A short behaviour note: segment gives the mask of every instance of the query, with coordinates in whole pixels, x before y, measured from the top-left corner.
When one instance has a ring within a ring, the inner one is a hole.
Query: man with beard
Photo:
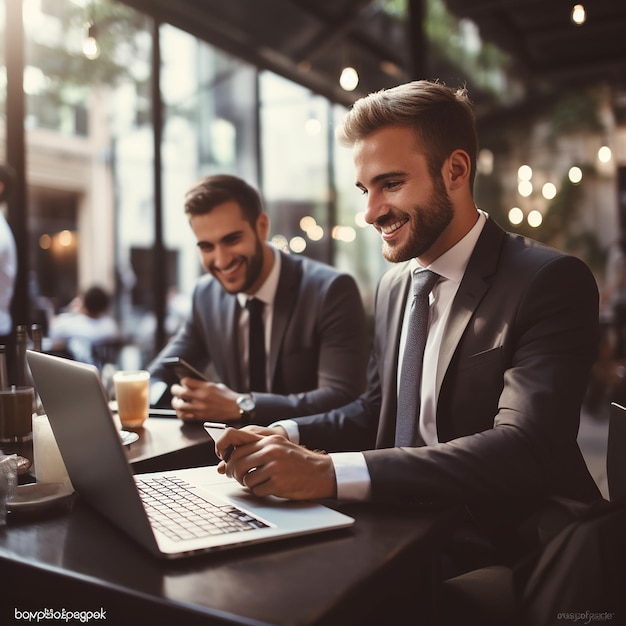
[[[364,390],[368,344],[364,310],[358,289],[353,278],[319,262],[279,252],[266,241],[270,224],[257,191],[238,177],[216,174],[199,180],[186,194],[185,208],[206,273],[194,289],[190,314],[180,330],[149,366],[152,388],[167,390],[156,403],[162,406],[169,400],[180,419],[232,422],[242,420],[265,425],[279,417],[286,418],[322,412],[338,407],[356,398]],[[167,357],[180,357],[202,372],[210,366],[217,381],[210,382],[184,377],[179,381],[162,362]],[[254,299],[260,306],[260,361],[251,358],[250,320],[249,302]],[[258,365],[249,367],[250,360]]]
[[[384,257],[398,264],[382,277],[376,294],[375,331],[366,392],[347,406],[317,415],[281,421],[266,428],[227,429],[216,443],[220,471],[234,477],[258,496],[274,495],[296,500],[326,498],[368,500],[379,503],[456,506],[462,511],[461,528],[450,548],[454,571],[514,557],[513,551],[529,547],[513,538],[518,529],[529,528],[534,538],[547,502],[557,497],[592,502],[600,496],[577,445],[580,409],[598,342],[598,294],[594,277],[581,260],[504,231],[473,203],[477,148],[474,116],[466,92],[428,81],[418,81],[369,95],[356,102],[337,131],[339,141],[353,149],[357,186],[366,197],[366,219],[381,234]],[[435,274],[423,320],[429,324],[422,373],[403,377],[412,353],[410,285],[413,277],[428,271]],[[413,384],[414,399],[403,399]]]

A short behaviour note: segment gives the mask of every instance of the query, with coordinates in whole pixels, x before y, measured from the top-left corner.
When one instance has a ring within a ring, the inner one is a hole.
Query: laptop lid
[[[352,518],[317,503],[291,502],[276,498],[256,498],[234,480],[217,473],[216,466],[139,475],[138,478],[161,476],[176,476],[190,483],[204,499],[229,502],[264,521],[267,527],[247,531],[181,542],[173,542],[160,533],[153,530],[139,495],[133,474],[108,405],[108,399],[96,367],[44,353],[28,351],[27,358],[37,388],[74,488],[90,505],[152,553],[171,558],[300,535],[347,527],[355,523]]]

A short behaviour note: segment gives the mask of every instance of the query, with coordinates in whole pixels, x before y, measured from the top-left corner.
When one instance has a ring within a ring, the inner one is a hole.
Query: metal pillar
[[[24,33],[22,11],[22,0],[5,0],[6,17],[5,40],[5,49],[7,80],[7,104],[6,115],[7,161],[16,171],[15,187],[8,203],[8,221],[14,233],[18,255],[18,269],[11,309],[14,324],[30,324],[29,279],[29,261],[28,220],[26,180],[25,133],[24,127],[25,107],[25,97],[23,87],[24,59]]]
[[[153,263],[153,304],[156,321],[155,338],[155,351],[158,352],[164,345],[166,341],[165,319],[166,313],[167,281],[167,265],[166,252],[163,239],[163,210],[162,187],[162,157],[161,152],[163,128],[163,109],[160,82],[161,57],[159,28],[160,30],[160,23],[157,19],[153,19],[152,32],[152,116],[154,143],[154,226]]]

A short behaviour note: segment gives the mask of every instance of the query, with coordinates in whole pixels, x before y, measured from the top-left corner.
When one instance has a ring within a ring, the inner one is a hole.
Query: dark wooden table
[[[356,518],[353,528],[194,557],[173,562],[157,560],[76,497],[50,510],[9,515],[8,527],[0,531],[0,578],[3,582],[0,597],[0,624],[23,623],[24,611],[56,610],[59,620],[43,620],[39,623],[101,623],[124,626],[128,624],[208,625],[219,624],[291,626],[320,626],[432,624],[436,613],[435,590],[439,549],[455,519],[451,511],[377,508],[371,505],[326,503]],[[175,420],[152,419],[127,453],[135,468],[170,469],[211,457],[214,447],[199,425],[182,425]],[[104,611],[106,619],[65,622],[62,610],[86,617],[88,612]]]
[[[208,435],[204,429],[201,422],[185,423],[176,418],[150,417],[145,423],[145,427],[134,430],[139,436],[139,440],[128,447],[128,457],[136,473],[163,471],[188,467],[197,467],[216,464],[218,460],[215,454],[213,441]]]

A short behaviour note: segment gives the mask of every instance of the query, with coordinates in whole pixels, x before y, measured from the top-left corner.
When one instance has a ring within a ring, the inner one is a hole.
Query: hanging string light
[[[581,4],[577,4],[572,8],[570,16],[571,20],[575,25],[579,26],[585,23],[587,17],[585,7]]]
[[[343,67],[343,69],[340,76],[339,83],[342,89],[346,91],[354,91],[358,85],[359,81],[359,77],[358,73],[356,69],[350,66]]]
[[[96,36],[96,28],[95,24],[91,22],[87,22],[85,25],[85,35],[82,46],[83,55],[90,60],[94,60],[98,58],[100,54],[100,48]]]

